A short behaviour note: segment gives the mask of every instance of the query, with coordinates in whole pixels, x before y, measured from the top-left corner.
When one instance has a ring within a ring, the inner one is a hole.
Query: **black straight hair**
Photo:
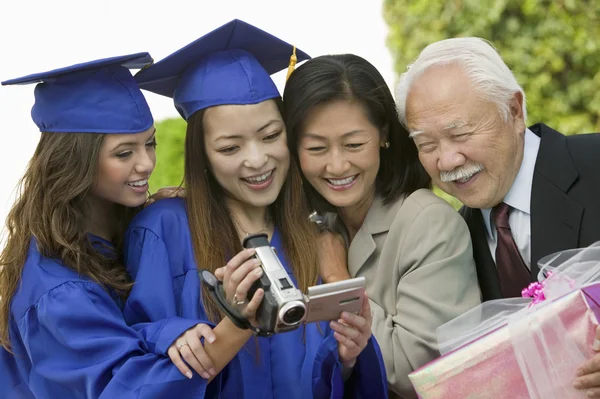
[[[321,56],[307,61],[293,72],[286,84],[283,97],[284,117],[288,135],[288,144],[294,161],[299,163],[298,150],[300,136],[305,118],[312,107],[337,100],[357,101],[364,106],[369,119],[379,130],[380,134],[385,134],[390,147],[380,149],[380,166],[376,179],[376,193],[382,197],[385,205],[404,195],[408,195],[421,188],[431,188],[431,179],[419,161],[417,148],[410,138],[408,132],[399,121],[394,99],[383,77],[373,65],[363,58],[352,54]],[[305,187],[311,206],[318,211],[329,211],[333,208],[305,181]]]

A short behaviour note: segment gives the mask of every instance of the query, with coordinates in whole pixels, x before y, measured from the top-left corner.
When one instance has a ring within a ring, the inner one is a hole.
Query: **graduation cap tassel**
[[[293,52],[290,58],[286,80],[287,81],[294,70],[297,62],[296,50],[296,46],[293,46]]]

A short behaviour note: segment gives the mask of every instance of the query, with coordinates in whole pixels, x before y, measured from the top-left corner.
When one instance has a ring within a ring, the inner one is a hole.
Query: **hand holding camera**
[[[265,336],[296,329],[303,323],[336,320],[343,312],[357,314],[361,312],[365,293],[365,279],[362,277],[309,287],[307,296],[298,290],[269,242],[266,234],[256,234],[245,238],[243,244],[247,249],[238,254],[223,268],[218,269],[216,277],[206,270],[199,270],[201,280],[219,306],[239,328],[251,328],[256,335]],[[244,305],[246,298],[251,298],[248,304]],[[253,253],[253,259],[246,260]]]
[[[222,281],[226,300],[236,308],[243,317],[247,319],[252,326],[257,327],[256,312],[262,302],[264,295],[264,289],[257,289],[251,299],[248,294],[250,288],[263,274],[260,264],[253,256],[255,253],[255,248],[250,248],[242,251],[232,258],[230,260],[227,265],[216,270],[215,275],[218,280]]]
[[[356,362],[357,357],[367,345],[372,334],[371,330],[372,326],[372,316],[367,294],[365,295],[360,314],[354,314],[346,312],[342,313],[340,320],[330,322],[331,329],[335,331],[334,336],[338,343],[338,351],[340,360],[345,367],[352,368]]]

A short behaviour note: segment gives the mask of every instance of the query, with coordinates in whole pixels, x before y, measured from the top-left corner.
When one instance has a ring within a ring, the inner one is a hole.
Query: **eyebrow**
[[[463,120],[455,120],[448,124],[444,127],[444,130],[449,130],[457,128],[463,127],[468,124]]]
[[[273,124],[277,123],[281,123],[281,121],[276,119],[273,119],[268,122],[258,129],[257,128],[256,133],[258,133],[264,130]],[[235,139],[239,139],[243,137],[240,135],[223,135],[221,136],[220,136],[214,140],[215,142],[220,140]]]
[[[359,133],[365,132],[365,130],[360,129],[347,132],[342,135],[342,139]],[[308,132],[309,133],[304,133],[303,136],[310,138],[325,140],[326,138],[317,134]]]
[[[443,130],[450,130],[463,127],[467,125],[469,125],[463,120],[455,120],[443,127]],[[409,133],[409,138],[412,139],[417,136],[424,133],[424,131],[418,130],[411,130]]]
[[[123,142],[114,147],[112,151],[116,151],[118,149],[123,146],[133,146],[138,144],[138,142]],[[151,140],[155,137],[156,132],[156,128],[154,128],[151,136],[146,142],[150,141]]]
[[[261,127],[256,131],[257,133],[260,132],[265,129],[271,125],[275,123],[280,123],[280,120],[274,119],[272,120],[271,120]]]
[[[411,130],[409,134],[409,138],[412,139],[417,136],[424,133],[424,131],[415,130]]]

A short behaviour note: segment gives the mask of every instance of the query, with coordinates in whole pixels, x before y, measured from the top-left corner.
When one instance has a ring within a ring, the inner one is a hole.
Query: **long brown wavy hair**
[[[125,296],[132,287],[120,257],[108,258],[94,249],[88,237],[85,222],[90,216],[90,210],[86,202],[86,195],[94,183],[100,150],[105,135],[86,133],[42,133],[36,149],[18,186],[17,199],[6,220],[7,243],[0,256],[0,344],[10,351],[9,324],[11,320],[10,303],[20,281],[32,236],[36,240],[38,249],[43,256],[58,259],[62,264],[121,296]],[[136,210],[117,205],[116,209],[119,226],[116,230],[118,235],[113,240],[118,254],[122,253],[122,233]]]
[[[206,151],[203,121],[204,110],[200,110],[191,116],[188,121],[185,144],[184,178],[186,187],[186,205],[194,251],[198,267],[207,269],[214,272],[216,268],[226,265],[229,258],[243,249],[228,208],[224,200],[224,191],[212,175]],[[316,229],[308,219],[309,209],[305,196],[299,168],[292,159],[286,180],[277,199],[270,207],[272,218],[281,235],[284,250],[300,289],[304,292],[310,286],[316,284],[318,277],[318,257],[315,247]],[[202,296],[205,309],[210,320],[216,323],[223,317],[217,306],[203,290]],[[276,102],[281,112],[281,100],[277,98]]]

